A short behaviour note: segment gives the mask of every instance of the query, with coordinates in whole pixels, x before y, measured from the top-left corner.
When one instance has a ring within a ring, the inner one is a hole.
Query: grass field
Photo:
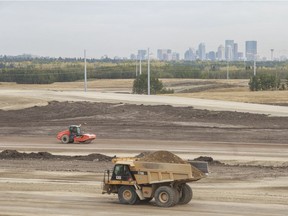
[[[248,86],[248,80],[214,80],[180,79],[162,79],[162,81],[166,87],[175,89],[176,94],[172,94],[169,96],[174,96],[194,98],[208,99],[232,101],[255,103],[278,104],[283,104],[288,103],[288,91],[266,91],[250,92]],[[48,84],[37,85],[33,84],[0,83],[0,90],[3,89],[7,90],[12,89],[47,90],[62,91],[77,90],[81,91],[84,90],[84,84],[82,80],[77,82],[67,82]],[[101,79],[97,80],[88,80],[88,91],[113,92],[120,92],[131,93],[133,84],[133,79]],[[191,91],[188,93],[177,93],[178,89],[182,91],[187,89]],[[193,89],[201,87],[201,90],[193,91]],[[222,88],[224,84],[226,87]]]

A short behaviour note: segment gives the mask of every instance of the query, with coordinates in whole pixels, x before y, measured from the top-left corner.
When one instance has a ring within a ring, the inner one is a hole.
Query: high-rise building
[[[170,49],[158,49],[157,52],[157,58],[162,61],[168,61],[172,60],[172,50]]]
[[[163,60],[163,56],[162,49],[158,49],[157,52],[157,59],[159,60]]]
[[[225,57],[227,61],[233,60],[233,51],[231,46],[229,45],[228,44],[225,48]]]
[[[239,60],[238,51],[238,44],[236,43],[234,43],[233,48],[233,59],[234,61],[238,61]]]
[[[200,61],[201,60],[205,60],[206,58],[206,51],[205,44],[204,43],[200,43],[198,47],[198,52]]]
[[[207,59],[212,60],[210,61],[215,61],[216,59],[216,55],[214,51],[210,51],[207,55]]]
[[[225,60],[225,49],[223,45],[221,45],[218,47],[217,54],[217,59],[221,61],[224,60]]]
[[[131,60],[136,60],[136,55],[135,54],[131,54],[130,57]]]
[[[257,52],[257,41],[246,41],[245,46],[245,55],[247,60],[256,60]]]
[[[225,40],[225,59],[228,60],[233,60],[233,56],[234,50],[233,52],[234,46],[234,40]]]
[[[172,60],[175,61],[179,61],[180,59],[180,54],[176,52],[173,52],[172,55]]]
[[[137,59],[140,60],[141,59],[142,60],[146,59],[146,55],[147,51],[145,50],[138,50]]]
[[[185,52],[184,56],[184,60],[187,61],[192,61],[196,60],[196,54],[192,48],[190,48]]]

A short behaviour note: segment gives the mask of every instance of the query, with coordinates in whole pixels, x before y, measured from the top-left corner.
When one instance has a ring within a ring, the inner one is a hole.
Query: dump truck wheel
[[[155,192],[154,198],[155,198],[156,205],[160,207],[169,207],[173,206],[178,202],[176,190],[175,189],[168,186],[160,186]]]
[[[133,188],[129,186],[123,186],[119,188],[118,193],[118,198],[120,203],[123,204],[132,204],[132,205],[136,203],[138,200],[138,196]]]
[[[175,194],[174,203],[175,205],[179,203],[180,199],[180,195],[179,191],[175,188],[174,187]]]
[[[191,187],[185,183],[184,185],[183,183],[182,189],[180,195],[179,204],[186,204],[190,202],[192,200],[193,194]]]
[[[67,135],[63,135],[61,138],[61,142],[64,144],[68,144],[69,142],[69,136]]]

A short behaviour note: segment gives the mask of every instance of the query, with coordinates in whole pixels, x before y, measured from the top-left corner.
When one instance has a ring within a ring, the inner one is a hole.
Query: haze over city
[[[83,49],[87,49],[88,58],[99,58],[105,55],[113,58],[114,56],[129,57],[131,53],[137,53],[137,50],[150,48],[156,58],[157,49],[171,49],[184,57],[184,52],[191,47],[197,49],[200,43],[205,43],[207,52],[211,50],[216,51],[220,44],[225,46],[225,40],[234,40],[238,45],[239,52],[245,52],[245,41],[257,41],[257,54],[262,57],[270,58],[270,49],[274,49],[274,56],[288,55],[288,31],[286,27],[288,6],[288,1],[255,1],[251,2],[243,1],[159,1],[121,1],[67,2],[0,2],[0,22],[2,29],[0,36],[1,45],[0,55],[19,55],[25,53],[42,56],[83,57]]]

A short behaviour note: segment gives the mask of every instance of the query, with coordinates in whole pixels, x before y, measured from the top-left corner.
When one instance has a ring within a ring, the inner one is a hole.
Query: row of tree
[[[0,61],[0,82],[32,83],[43,84],[57,82],[67,82],[81,80],[84,76],[84,66],[83,62],[77,61],[72,63],[70,62],[62,62],[58,60],[44,63],[39,60],[27,61],[17,62],[9,61]],[[163,78],[183,78],[206,79],[226,79],[228,70],[230,79],[248,79],[253,76],[253,67],[246,62],[246,67],[243,67],[243,62],[230,63],[229,70],[225,62],[170,62],[151,61],[151,73],[154,77]],[[137,78],[135,61],[123,61],[113,62],[100,61],[87,63],[88,79],[126,79]],[[288,73],[288,64],[281,62],[274,67],[265,62],[261,63],[257,63],[257,74],[269,74],[277,76],[280,80],[286,78]],[[147,70],[147,65],[144,61],[142,64],[142,71],[144,74]],[[139,64],[138,62],[137,70],[139,74]]]
[[[275,75],[273,74],[259,74],[255,76],[253,76],[251,77],[249,83],[249,87],[251,91],[257,91],[276,90],[283,90],[287,89],[288,85],[288,78],[287,76],[286,80],[281,79]]]

